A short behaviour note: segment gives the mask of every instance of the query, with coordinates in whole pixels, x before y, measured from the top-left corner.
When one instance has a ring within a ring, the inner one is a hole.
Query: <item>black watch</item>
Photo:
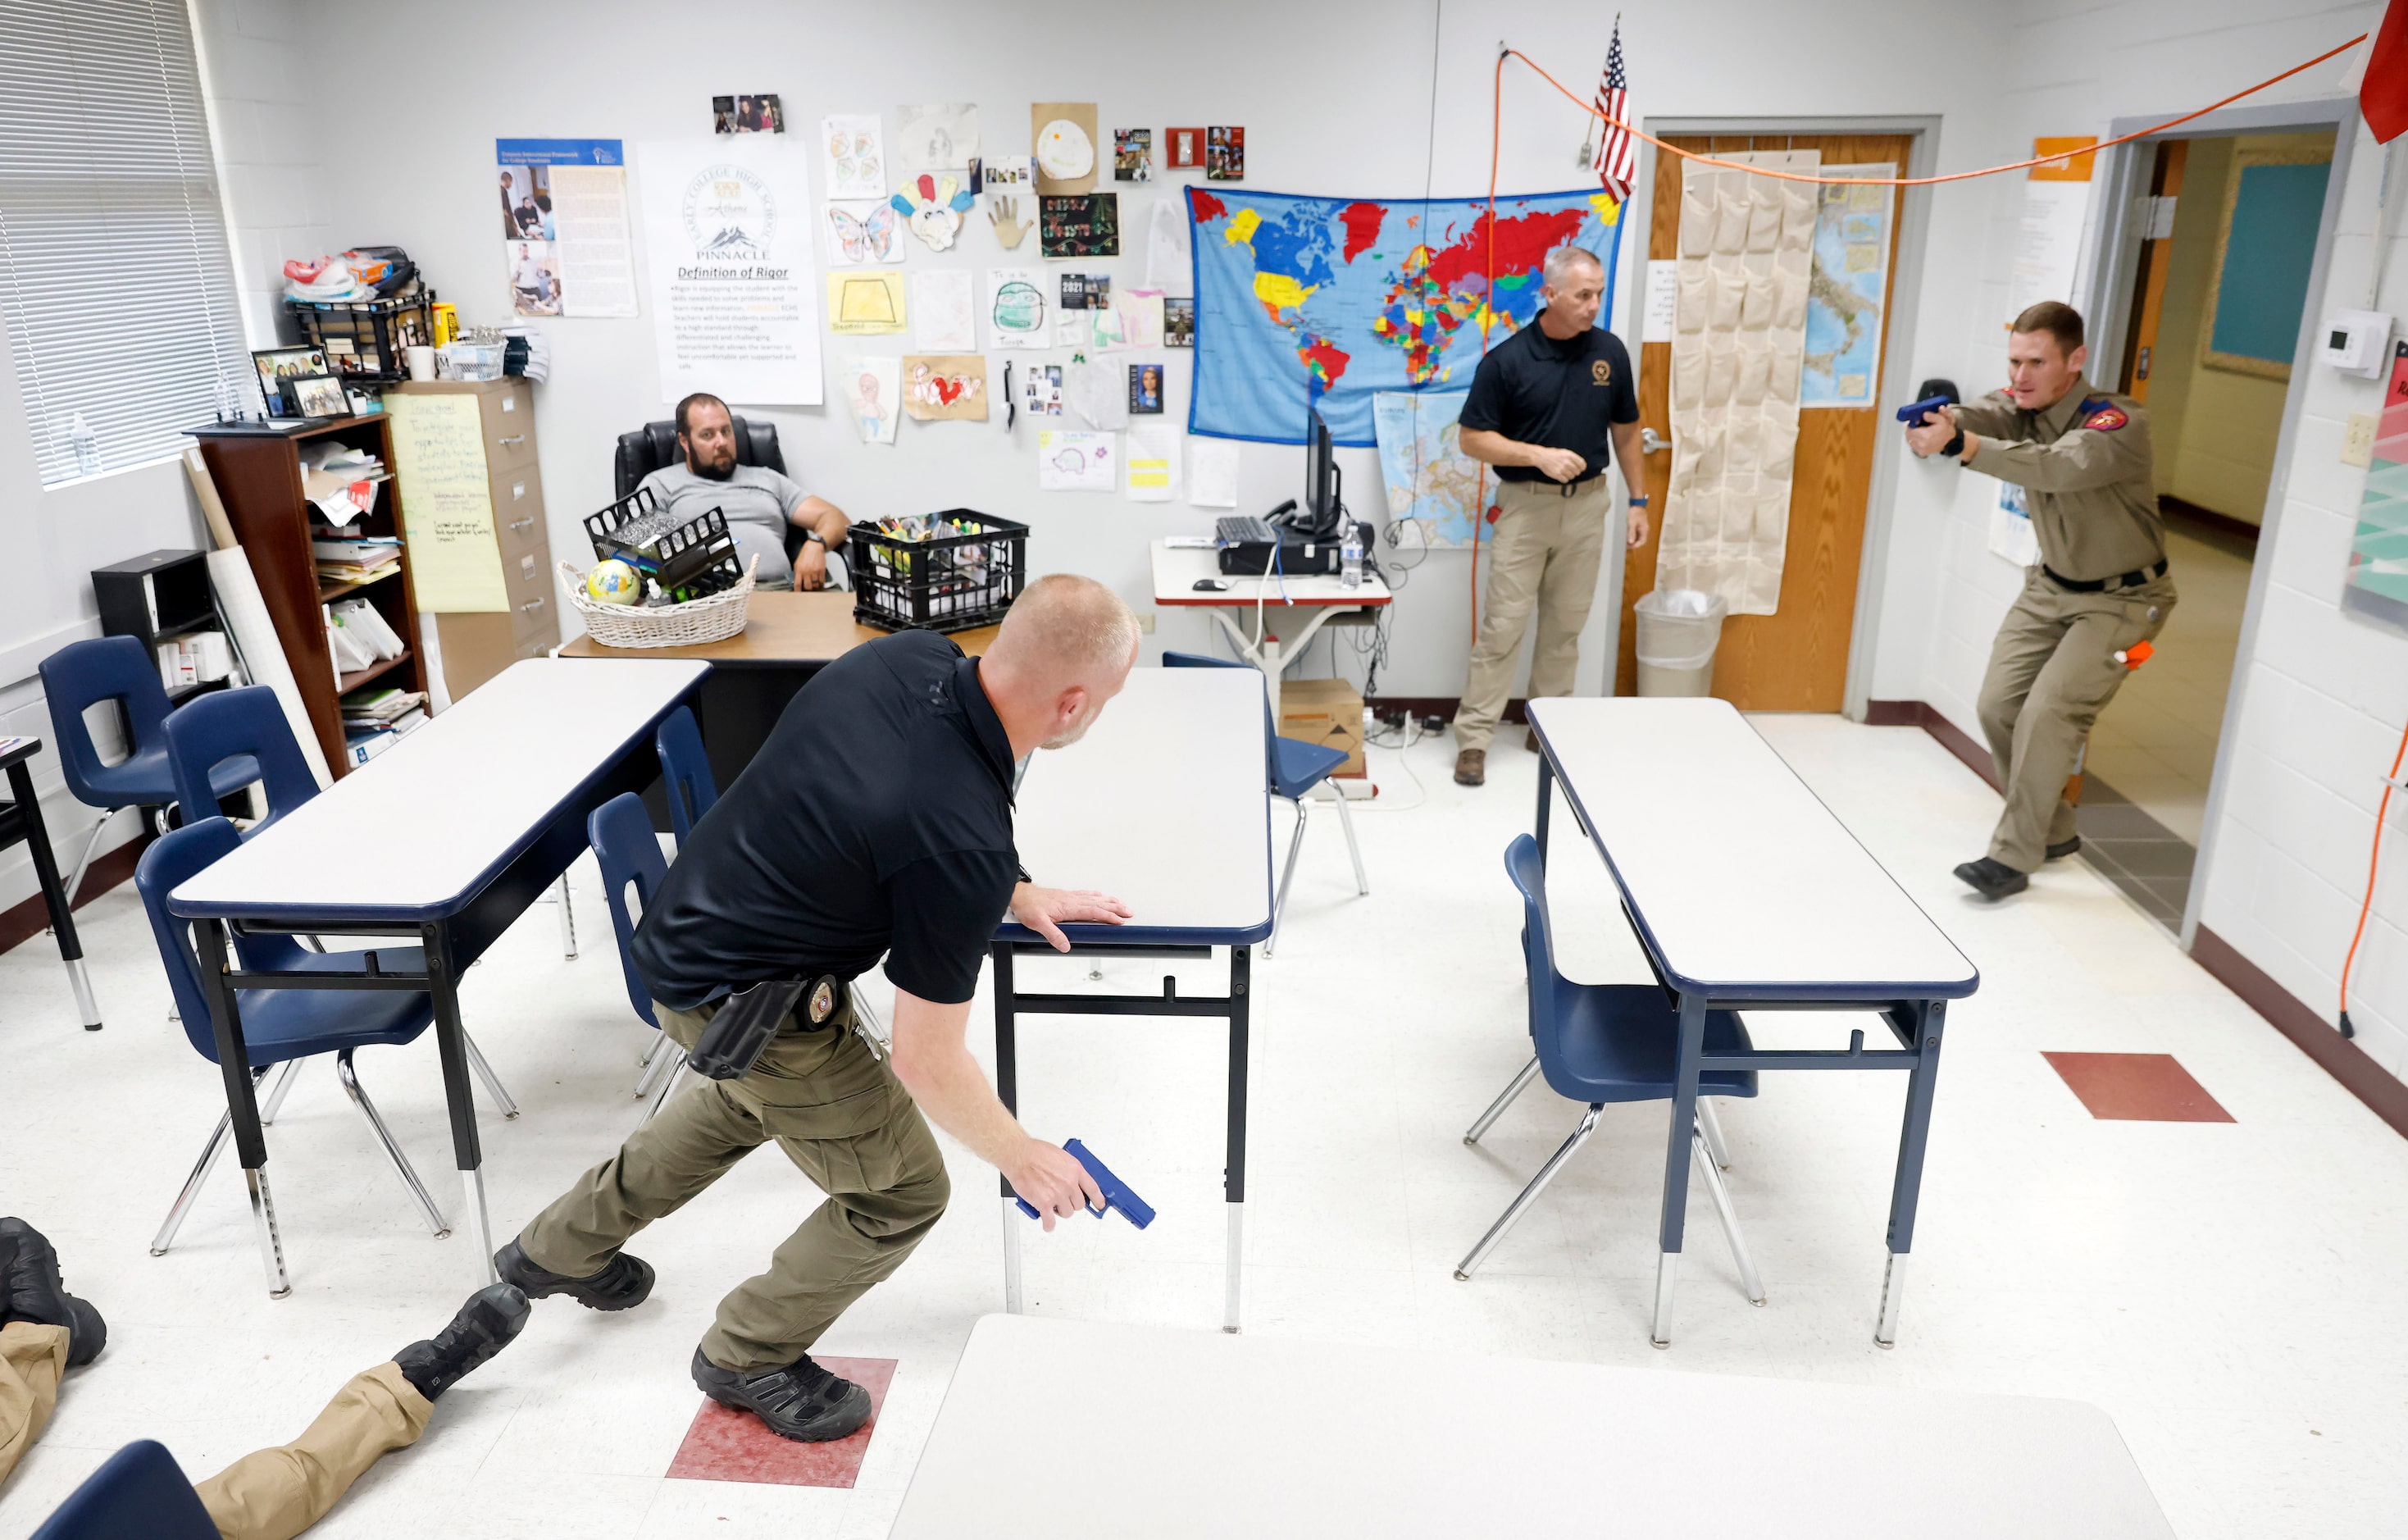
[[[1943,447],[1941,453],[1946,457],[1956,458],[1961,455],[1966,444],[1966,435],[1960,425],[1952,438]]]

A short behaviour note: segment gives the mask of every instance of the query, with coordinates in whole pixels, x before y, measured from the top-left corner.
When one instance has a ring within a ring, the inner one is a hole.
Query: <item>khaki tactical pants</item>
[[[2062,795],[2096,718],[2130,671],[2112,655],[2158,634],[2179,596],[2167,576],[2139,587],[2092,594],[2068,593],[2034,566],[1997,635],[1976,709],[1992,751],[2006,802],[1988,852],[1990,857],[2021,872],[2036,871],[2043,862],[2045,845],[2064,842],[2076,833],[2075,811]]]
[[[390,1360],[351,1377],[298,1439],[284,1446],[253,1452],[195,1488],[201,1503],[224,1540],[290,1540],[325,1515],[356,1480],[384,1454],[413,1444],[424,1430],[434,1409]],[[5,1478],[49,1421],[67,1355],[68,1332],[61,1328],[12,1321],[0,1328],[0,1482]]]
[[[1573,689],[1579,638],[1594,602],[1611,516],[1610,477],[1600,473],[1567,497],[1557,482],[1500,482],[1482,618],[1470,656],[1465,690],[1453,727],[1458,750],[1486,750],[1508,702],[1524,635],[1535,604],[1538,626],[1526,698],[1568,696]]]
[[[523,1230],[519,1244],[536,1266],[569,1276],[590,1276],[646,1224],[678,1210],[758,1145],[772,1141],[827,1198],[773,1254],[767,1271],[740,1284],[723,1300],[701,1350],[718,1367],[742,1373],[791,1363],[807,1352],[848,1304],[896,1270],[931,1231],[947,1204],[950,1187],[940,1151],[910,1094],[855,1032],[849,1002],[819,1031],[782,1029],[752,1070],[736,1081],[701,1080],[676,1094],[609,1159],[591,1170]],[[656,1018],[675,1042],[691,1049],[717,1006],[686,1013],[655,1003]]]

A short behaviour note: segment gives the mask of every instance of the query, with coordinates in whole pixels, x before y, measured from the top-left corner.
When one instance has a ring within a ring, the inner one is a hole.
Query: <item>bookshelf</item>
[[[382,469],[367,479],[376,483],[374,505],[353,525],[362,536],[398,538],[397,502],[392,477],[393,453],[386,417],[374,414],[327,421],[193,430],[284,650],[330,770],[338,778],[353,769],[346,750],[341,697],[369,684],[418,692],[426,688],[408,549],[402,545],[398,568],[360,583],[320,580],[311,540],[325,525],[304,491],[303,449],[330,439],[374,454]],[[403,655],[337,677],[325,635],[323,606],[353,595],[366,597],[407,644]]]

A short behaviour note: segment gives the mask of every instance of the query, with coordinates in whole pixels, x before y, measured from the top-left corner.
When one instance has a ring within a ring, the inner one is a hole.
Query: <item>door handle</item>
[[[1642,453],[1646,454],[1660,453],[1670,447],[1667,441],[1657,435],[1652,427],[1643,427],[1641,433]]]

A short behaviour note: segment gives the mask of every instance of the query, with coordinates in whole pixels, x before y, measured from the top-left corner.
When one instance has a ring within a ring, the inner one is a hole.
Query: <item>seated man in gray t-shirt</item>
[[[851,585],[844,559],[839,554],[850,522],[841,511],[779,472],[765,468],[738,465],[732,417],[725,404],[711,395],[695,394],[679,402],[676,415],[683,464],[652,471],[639,485],[652,490],[675,513],[696,517],[714,506],[722,510],[737,545],[739,566],[749,566],[757,554],[756,585],[764,588],[845,589]],[[791,568],[784,552],[784,533],[790,524],[805,530],[804,543]]]

